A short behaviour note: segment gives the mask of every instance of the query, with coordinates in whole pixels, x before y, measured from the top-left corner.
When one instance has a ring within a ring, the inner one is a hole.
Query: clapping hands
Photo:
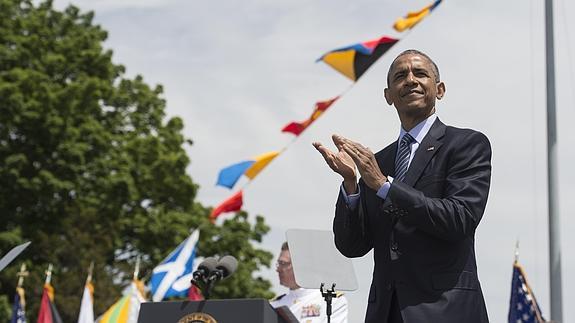
[[[357,179],[355,169],[356,167],[367,186],[377,191],[387,180],[386,176],[382,173],[380,169],[373,153],[370,149],[358,143],[339,135],[333,134],[332,139],[338,150],[337,152],[333,152],[318,142],[314,142],[313,146],[321,153],[329,167],[335,172],[343,176],[345,189],[348,194],[354,194],[357,190]]]

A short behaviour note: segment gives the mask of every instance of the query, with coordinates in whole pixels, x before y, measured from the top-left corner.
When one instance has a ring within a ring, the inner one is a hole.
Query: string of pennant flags
[[[295,136],[294,140],[279,151],[270,151],[246,160],[238,162],[224,168],[219,172],[216,184],[232,190],[241,177],[246,176],[249,182],[213,209],[209,217],[213,221],[223,213],[240,211],[243,205],[243,191],[247,184],[254,180],[257,175],[277,157],[282,153],[309,127],[337,101],[350,90],[366,71],[382,56],[401,39],[385,36],[376,39],[355,44],[330,51],[318,58],[315,62],[323,62],[353,82],[349,88],[339,95],[329,99],[316,102],[310,116],[302,121],[293,121],[287,124],[280,130],[284,133],[289,133]],[[434,2],[415,12],[409,12],[403,17],[398,18],[392,27],[397,31],[403,32],[412,28],[426,17],[443,1],[435,0]]]

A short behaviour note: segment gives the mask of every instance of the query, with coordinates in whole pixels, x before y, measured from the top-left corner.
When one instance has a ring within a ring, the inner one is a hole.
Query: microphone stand
[[[320,291],[322,295],[323,296],[327,306],[326,305],[327,322],[329,323],[331,322],[332,306],[332,299],[337,296],[335,292],[335,288],[336,284],[334,282],[332,285],[331,289],[326,289],[328,290],[324,291],[324,283],[321,283],[320,287]]]
[[[205,286],[204,297],[206,300],[210,298],[210,294],[214,284],[214,280],[210,279],[207,279],[207,282]]]
[[[206,278],[202,280],[194,278],[191,279],[191,283],[199,289],[200,289],[205,300],[207,300],[210,298],[211,290],[212,290],[214,286],[214,282],[218,280],[214,279],[211,279],[210,277],[206,277]]]
[[[210,279],[206,279],[205,281],[201,282],[200,281],[193,278],[191,281],[192,285],[196,286],[201,291],[203,296],[206,301],[210,298],[211,290],[212,290],[214,281]]]

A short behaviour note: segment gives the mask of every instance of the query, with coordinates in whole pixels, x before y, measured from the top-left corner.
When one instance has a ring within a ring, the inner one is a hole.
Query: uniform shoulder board
[[[282,294],[278,296],[277,296],[270,301],[277,301],[281,300],[285,295],[286,297],[286,294]]]
[[[336,298],[338,298],[345,295],[344,294],[343,292],[342,292],[336,292]]]

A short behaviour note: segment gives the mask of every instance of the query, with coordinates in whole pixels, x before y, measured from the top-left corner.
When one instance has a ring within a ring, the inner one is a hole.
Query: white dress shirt
[[[438,116],[434,113],[418,124],[408,132],[403,129],[403,127],[400,127],[400,132],[398,140],[398,144],[406,133],[408,133],[416,140],[411,145],[411,151],[408,165],[408,169],[417,150]],[[359,201],[360,193],[361,193],[358,186],[358,193],[348,195],[345,190],[345,189],[342,183],[341,188],[347,204],[350,209],[355,209]],[[393,182],[393,177],[387,176],[388,179],[377,192],[377,196],[383,199],[385,199]],[[397,149],[397,153],[399,153],[399,149]]]
[[[295,290],[289,290],[288,293],[278,297],[269,303],[275,308],[283,306],[287,306],[298,320],[303,323],[327,323],[326,303],[320,291],[316,289],[308,289],[300,288]],[[336,323],[347,323],[348,308],[346,298],[341,294],[332,299],[332,313],[330,317],[331,322]]]

